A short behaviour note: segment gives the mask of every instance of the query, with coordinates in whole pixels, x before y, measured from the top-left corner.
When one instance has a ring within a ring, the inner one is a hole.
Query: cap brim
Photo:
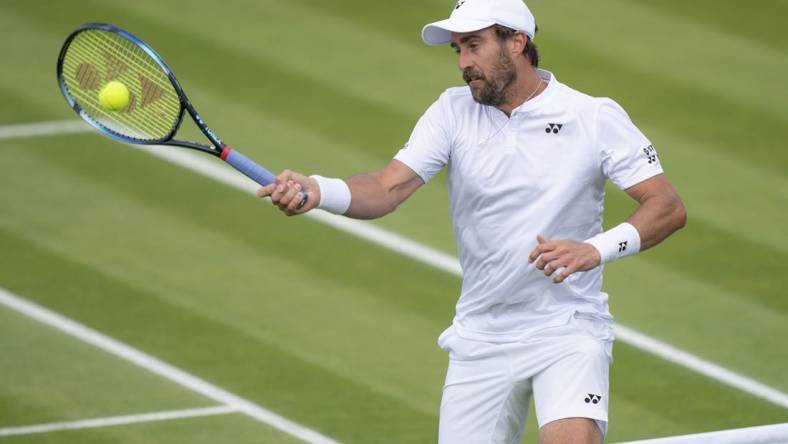
[[[425,25],[422,30],[422,40],[429,45],[442,45],[451,42],[452,33],[461,33],[477,31],[486,28],[495,24],[494,21],[476,20],[451,18]]]

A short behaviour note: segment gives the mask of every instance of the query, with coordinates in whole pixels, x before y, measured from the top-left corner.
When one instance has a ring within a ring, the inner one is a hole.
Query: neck
[[[538,75],[535,68],[529,65],[519,70],[517,80],[512,84],[508,96],[508,101],[496,107],[510,117],[513,110],[527,101],[532,99],[537,96],[545,89],[546,85]]]

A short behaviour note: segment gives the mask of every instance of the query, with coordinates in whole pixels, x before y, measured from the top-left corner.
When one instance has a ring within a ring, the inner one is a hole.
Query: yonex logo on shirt
[[[584,399],[585,403],[589,403],[598,404],[601,399],[601,395],[592,394],[588,394],[588,395],[589,396]]]
[[[561,129],[563,125],[564,124],[556,123],[548,123],[548,127],[545,130],[546,133],[549,133],[558,134]]]
[[[457,9],[462,6],[465,2],[467,0],[458,0],[456,5],[455,8],[456,9]]]
[[[649,147],[643,148],[643,150],[647,158],[649,164],[656,163],[657,159],[656,151],[652,144],[648,146]]]

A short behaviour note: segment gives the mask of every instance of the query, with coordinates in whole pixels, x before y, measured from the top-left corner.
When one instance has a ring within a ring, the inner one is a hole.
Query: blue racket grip
[[[276,177],[269,171],[244,155],[228,147],[224,147],[220,157],[229,164],[257,183],[264,186],[275,182]],[[301,209],[308,201],[308,197],[304,192],[299,193],[300,199],[297,209]]]
[[[226,161],[229,164],[259,184],[264,186],[273,183],[276,177],[272,173],[244,155],[228,147],[225,146],[221,154],[221,159]]]

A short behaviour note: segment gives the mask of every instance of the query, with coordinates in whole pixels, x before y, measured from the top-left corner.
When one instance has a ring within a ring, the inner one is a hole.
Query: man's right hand
[[[257,196],[261,198],[270,197],[273,204],[278,206],[280,210],[288,216],[298,215],[309,211],[317,206],[320,201],[320,191],[319,186],[316,180],[307,176],[288,170],[284,170],[276,179],[273,183],[262,187],[256,192]],[[303,207],[299,208],[298,207],[304,197],[307,199]]]

